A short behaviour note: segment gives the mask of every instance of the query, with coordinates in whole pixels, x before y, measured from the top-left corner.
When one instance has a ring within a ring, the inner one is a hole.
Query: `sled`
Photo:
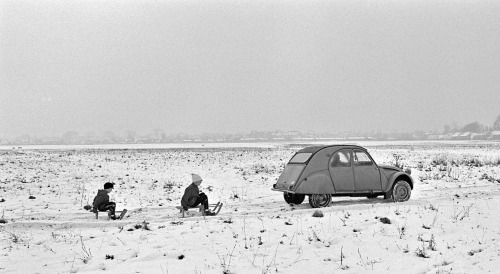
[[[186,210],[181,206],[177,206],[175,207],[181,211],[178,212],[182,214],[182,218],[185,218],[185,213],[190,209],[198,209],[200,213],[201,212],[203,216],[206,216],[205,212],[204,207],[203,205],[197,205],[199,206],[189,208]],[[209,210],[214,214],[209,216],[215,216],[219,213],[223,203],[219,202],[216,204],[209,204]],[[211,206],[214,206],[213,209],[210,209]]]
[[[108,214],[108,220],[110,220],[110,212],[106,211],[100,211],[96,209],[95,210],[93,207],[92,212],[95,213],[95,218],[98,219],[99,217],[99,212],[107,212]],[[127,209],[123,209],[120,214],[120,216],[115,220],[119,220],[123,219],[123,218],[127,212]],[[115,214],[119,212],[121,211],[115,211]]]

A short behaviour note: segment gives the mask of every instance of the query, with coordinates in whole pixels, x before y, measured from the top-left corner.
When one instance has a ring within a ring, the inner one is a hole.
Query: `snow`
[[[124,147],[28,147],[0,150],[0,219],[8,222],[0,225],[0,273],[180,273],[435,273],[496,273],[500,265],[500,218],[497,210],[500,206],[500,162],[495,163],[500,154],[500,143],[474,142],[361,142],[379,164],[394,164],[393,154],[401,155],[400,164],[410,168],[416,184],[409,202],[395,203],[382,199],[335,197],[329,208],[312,209],[307,202],[292,206],[285,203],[281,193],[271,190],[285,164],[296,151],[307,144],[294,144],[290,146],[284,143],[219,144]],[[190,217],[182,219],[176,207],[185,187],[189,186],[191,173],[200,174],[204,180],[201,187],[212,203],[220,201],[225,204],[218,216],[202,217],[197,211],[189,211]],[[96,220],[94,214],[84,210],[104,183],[109,181],[116,183],[110,198],[118,203],[118,211],[126,207],[129,212],[123,220],[109,222],[105,213]],[[312,217],[318,209],[325,217]],[[388,218],[391,224],[383,223],[381,218]]]

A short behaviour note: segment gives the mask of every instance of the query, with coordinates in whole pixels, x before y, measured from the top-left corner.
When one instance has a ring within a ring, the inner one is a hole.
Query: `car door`
[[[352,167],[352,155],[350,149],[343,149],[334,153],[331,157],[329,161],[329,170],[334,186],[336,193],[349,192],[354,192],[355,188],[354,179],[354,175]]]
[[[353,149],[353,168],[354,172],[355,188],[356,192],[365,192],[380,191],[382,190],[381,183],[380,175],[380,171],[378,167],[371,158],[366,152],[361,150]]]

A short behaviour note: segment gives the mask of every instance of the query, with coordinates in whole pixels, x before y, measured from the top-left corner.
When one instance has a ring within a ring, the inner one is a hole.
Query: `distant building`
[[[490,135],[490,139],[493,140],[500,140],[500,131],[492,131]]]
[[[463,133],[459,132],[456,132],[452,134],[450,138],[450,139],[455,140],[460,140],[460,135]]]
[[[430,140],[437,140],[441,139],[439,137],[440,135],[433,134],[429,134],[427,139]]]
[[[281,138],[291,140],[295,138],[299,138],[301,135],[302,134],[298,131],[290,131],[286,133],[285,134],[284,138],[280,136],[276,137],[278,138]]]
[[[471,132],[462,132],[464,133],[460,134],[458,139],[461,140],[471,140]]]
[[[487,140],[488,138],[488,132],[484,132],[482,133],[471,133],[471,139],[474,140]]]
[[[452,137],[453,133],[447,133],[443,135],[443,139],[448,140],[452,139]]]

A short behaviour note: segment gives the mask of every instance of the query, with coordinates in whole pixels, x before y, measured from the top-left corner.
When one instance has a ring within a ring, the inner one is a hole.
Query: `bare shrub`
[[[452,219],[457,220],[462,220],[465,218],[470,216],[470,212],[473,207],[475,207],[475,204],[473,203],[467,206],[463,206],[462,210],[459,211],[455,205],[455,203],[453,209]]]
[[[395,223],[395,225],[397,229],[400,239],[402,239],[404,235],[405,235],[407,230],[406,225],[406,223],[402,225],[399,225],[399,223]]]
[[[235,244],[231,252],[226,254],[227,255],[221,256],[219,255],[220,264],[223,270],[223,272],[224,274],[228,274],[233,273],[230,271],[231,261],[236,246]]]
[[[421,248],[419,247],[415,250],[415,254],[419,257],[426,258],[430,258],[430,256],[427,251],[425,246],[423,242]]]
[[[403,167],[403,165],[400,161],[400,160],[402,156],[398,154],[393,154],[394,161],[394,165],[397,167],[402,169]]]
[[[436,243],[435,241],[434,234],[432,234],[431,236],[431,240],[430,238],[428,248],[431,250],[436,251],[437,249]]]
[[[80,258],[85,264],[88,263],[89,260],[92,259],[92,254],[90,248],[87,248],[83,240],[83,236],[82,235],[78,235],[80,236],[81,245],[82,251],[83,249],[82,257]]]
[[[452,159],[450,154],[440,154],[436,155],[432,158],[431,165],[436,166],[438,165],[445,166],[449,165],[447,164],[452,162]]]

